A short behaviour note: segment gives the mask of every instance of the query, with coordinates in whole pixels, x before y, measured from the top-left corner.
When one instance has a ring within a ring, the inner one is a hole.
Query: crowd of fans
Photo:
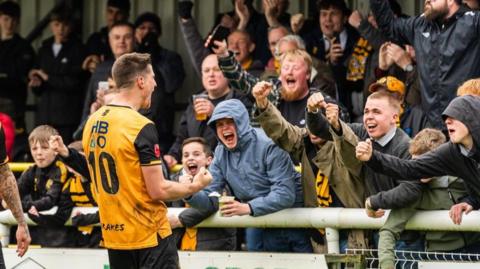
[[[24,161],[25,147],[21,141],[27,141],[35,164],[18,179],[24,210],[39,226],[32,240],[45,246],[97,246],[100,240],[100,230],[89,225],[99,222],[98,214],[86,215],[74,214],[75,229],[62,227],[74,206],[96,206],[95,195],[89,180],[65,165],[49,143],[49,137],[59,135],[64,143],[79,151],[83,128],[90,114],[107,104],[117,91],[110,73],[116,58],[134,51],[150,54],[156,83],[150,108],[138,111],[155,123],[166,177],[179,182],[191,180],[202,167],[207,167],[214,179],[208,187],[188,198],[170,204],[189,207],[177,217],[171,216],[169,220],[176,233],[179,248],[185,250],[236,250],[244,240],[246,249],[254,251],[311,252],[322,253],[326,251],[324,230],[246,228],[244,239],[236,229],[195,229],[195,225],[219,209],[218,196],[227,192],[236,200],[219,207],[223,216],[247,215],[258,216],[293,207],[334,207],[365,208],[370,217],[381,217],[386,209],[394,209],[380,232],[345,230],[340,233],[341,249],[381,247],[381,268],[393,268],[393,249],[424,251],[480,252],[480,239],[476,233],[449,233],[404,231],[405,223],[416,210],[450,209],[454,223],[461,223],[461,213],[480,208],[476,182],[457,174],[441,174],[439,168],[411,174],[417,177],[409,178],[384,168],[379,173],[383,153],[399,158],[421,160],[450,138],[452,143],[461,143],[462,154],[473,160],[472,174],[478,176],[478,127],[471,123],[480,104],[478,97],[458,97],[465,105],[463,112],[447,107],[456,96],[480,95],[479,41],[480,17],[478,1],[425,1],[424,14],[414,17],[405,16],[396,0],[370,0],[371,11],[367,16],[349,9],[343,0],[318,0],[315,18],[306,18],[301,14],[287,14],[289,0],[263,0],[263,14],[256,10],[251,0],[234,0],[234,10],[218,15],[209,37],[201,37],[192,14],[193,2],[178,1],[178,21],[190,58],[182,60],[179,54],[162,47],[157,40],[162,32],[160,17],[150,12],[139,15],[133,24],[128,22],[130,4],[128,0],[108,0],[106,11],[107,25],[89,37],[85,45],[71,34],[71,13],[65,9],[56,10],[49,18],[53,37],[45,40],[36,52],[16,31],[21,11],[16,3],[9,1],[0,3],[0,120],[6,133],[8,154],[12,160]],[[174,133],[175,92],[185,79],[184,64],[193,66],[202,84],[203,88],[196,90],[180,120],[178,131]],[[35,128],[28,136],[24,121],[26,95],[30,90],[37,96]],[[454,140],[463,132],[452,125],[454,120],[460,121],[473,139],[473,145]],[[180,162],[184,167],[178,174],[169,175],[167,170]],[[54,216],[38,213],[56,205],[60,208]],[[219,25],[229,33],[220,39],[215,33]],[[374,148],[372,162],[364,156]],[[436,178],[419,181],[425,173]],[[301,173],[295,171],[294,166],[301,163]]]

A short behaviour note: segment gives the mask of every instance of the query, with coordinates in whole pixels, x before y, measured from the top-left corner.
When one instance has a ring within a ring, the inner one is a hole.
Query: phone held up
[[[230,33],[230,31],[228,28],[224,27],[219,24],[213,30],[211,34],[212,37],[209,43],[208,47],[211,51],[213,47],[214,48],[216,48],[218,47],[214,45],[214,41],[216,40],[218,41],[222,41],[226,39]]]

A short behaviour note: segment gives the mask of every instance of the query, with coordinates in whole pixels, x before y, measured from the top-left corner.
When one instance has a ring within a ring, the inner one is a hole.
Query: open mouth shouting
[[[186,166],[186,168],[189,174],[192,175],[196,175],[198,173],[199,169],[198,165],[194,162],[188,162]]]
[[[294,88],[296,84],[296,79],[292,77],[288,76],[290,77],[287,77],[285,81],[286,81],[286,86],[289,88]]]
[[[235,144],[235,133],[231,131],[224,131],[223,133],[222,131],[223,140],[225,144],[230,145]]]

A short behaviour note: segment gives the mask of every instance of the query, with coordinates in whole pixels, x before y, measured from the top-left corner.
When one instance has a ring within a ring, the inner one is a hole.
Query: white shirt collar
[[[375,142],[379,144],[379,145],[383,147],[391,141],[395,135],[397,127],[393,127],[383,136],[379,139],[375,140]]]
[[[340,40],[340,44],[342,48],[342,50],[345,50],[346,45],[348,37],[348,35],[346,29],[344,29],[340,34],[339,36]],[[323,36],[324,43],[325,49],[325,51],[329,51],[330,47],[330,43],[329,38],[324,35]]]

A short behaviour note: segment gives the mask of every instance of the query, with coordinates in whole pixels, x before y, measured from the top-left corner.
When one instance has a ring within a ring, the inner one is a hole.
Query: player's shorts
[[[115,250],[109,249],[108,251],[110,266],[111,269],[136,269],[140,268],[145,269],[179,269],[179,259],[177,250],[173,236],[169,236],[163,239],[161,239],[157,234],[157,238],[159,243],[157,246],[149,248],[134,250]]]

